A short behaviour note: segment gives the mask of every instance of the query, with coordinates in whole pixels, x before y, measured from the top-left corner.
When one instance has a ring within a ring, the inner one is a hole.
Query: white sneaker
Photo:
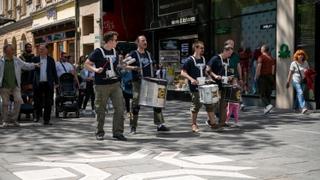
[[[273,105],[270,104],[266,106],[264,110],[264,114],[266,114],[270,113],[271,109],[272,111]]]
[[[10,125],[6,122],[3,122],[2,126],[4,127],[2,128],[8,127]]]
[[[304,114],[309,110],[307,108],[303,108],[301,112],[303,114]]]

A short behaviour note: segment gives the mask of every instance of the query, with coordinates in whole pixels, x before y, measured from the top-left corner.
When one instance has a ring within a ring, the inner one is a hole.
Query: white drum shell
[[[204,104],[214,104],[218,103],[220,98],[219,95],[219,90],[218,85],[214,84],[209,84],[211,85],[203,85],[198,87],[199,92],[200,102]]]
[[[155,82],[151,81],[149,81],[146,79],[142,79],[141,81],[139,99],[139,105],[143,106],[156,107],[160,108],[164,108],[165,106],[166,99],[167,89],[166,85],[159,84]],[[162,80],[160,81],[165,81],[163,80]]]

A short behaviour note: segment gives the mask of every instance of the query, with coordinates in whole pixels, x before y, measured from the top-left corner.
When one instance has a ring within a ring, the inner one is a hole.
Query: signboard
[[[180,51],[178,50],[160,50],[159,53],[159,61],[160,63],[171,62],[180,62]]]
[[[188,17],[182,17],[178,19],[172,20],[171,21],[171,25],[176,25],[185,24],[192,23],[196,22],[196,18],[195,16],[192,16]]]
[[[158,3],[158,16],[162,16],[179,12],[189,9],[192,9],[193,5],[193,0],[174,0],[176,1],[168,0],[159,0]]]
[[[269,24],[264,24],[260,25],[260,29],[263,30],[270,29],[274,29],[276,27],[275,23],[271,23]]]

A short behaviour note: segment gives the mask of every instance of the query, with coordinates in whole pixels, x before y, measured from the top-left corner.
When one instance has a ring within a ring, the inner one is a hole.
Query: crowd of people
[[[34,121],[38,122],[42,116],[44,125],[51,125],[51,113],[53,104],[62,101],[57,96],[54,102],[54,91],[59,92],[59,79],[65,72],[73,75],[79,94],[77,105],[79,109],[85,110],[90,99],[91,101],[91,109],[95,116],[97,123],[95,135],[97,140],[103,140],[105,135],[104,126],[108,102],[111,101],[114,112],[112,130],[113,138],[124,141],[128,140],[124,135],[125,110],[130,121],[130,134],[137,134],[140,105],[139,101],[142,85],[141,81],[146,78],[166,79],[166,72],[161,64],[156,64],[147,48],[148,46],[147,39],[143,34],[136,38],[137,49],[127,54],[120,54],[116,51],[118,32],[110,31],[103,36],[104,43],[103,47],[95,49],[90,55],[80,57],[80,65],[76,66],[70,62],[70,56],[62,51],[60,58],[56,61],[48,55],[48,47],[43,44],[38,47],[38,53],[36,57],[32,52],[32,44],[26,44],[24,52],[19,58],[15,56],[15,49],[9,44],[3,47],[4,54],[0,61],[0,91],[3,102],[1,115],[4,127],[13,126],[19,126],[18,118],[20,106],[23,102],[22,93],[31,90],[33,94],[34,106]],[[229,119],[233,115],[235,119],[235,125],[239,124],[239,111],[242,101],[240,92],[246,89],[247,66],[244,62],[246,51],[240,51],[240,56],[234,52],[234,40],[226,40],[220,52],[207,61],[204,57],[205,44],[197,39],[192,45],[193,53],[184,63],[181,70],[181,75],[187,79],[191,97],[191,130],[196,133],[200,131],[197,121],[197,116],[203,104],[208,116],[207,125],[217,130],[230,126]],[[259,93],[265,108],[263,113],[267,114],[272,110],[271,95],[275,77],[275,60],[270,54],[268,45],[264,44],[260,50],[261,54],[257,58],[254,80],[258,84]],[[287,88],[292,84],[296,91],[299,108],[304,114],[307,110],[303,94],[305,72],[308,71],[307,54],[302,50],[298,50],[295,54],[291,64],[287,82]],[[156,131],[171,131],[166,125],[161,107],[153,107],[154,115],[154,122]],[[216,86],[218,90],[210,90],[210,98],[218,97],[220,101],[207,103],[203,101],[204,96],[201,89],[208,89]],[[130,63],[124,63],[127,58],[135,59]]]

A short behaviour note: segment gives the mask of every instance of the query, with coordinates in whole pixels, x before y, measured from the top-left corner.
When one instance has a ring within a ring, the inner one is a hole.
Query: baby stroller
[[[78,118],[80,113],[78,105],[78,95],[77,90],[75,86],[75,82],[74,75],[70,73],[65,73],[60,76],[59,81],[59,87],[57,88],[55,102],[55,115],[58,119],[59,117],[60,112],[63,112],[63,118],[66,118],[68,112],[74,112],[76,113],[76,117]]]

